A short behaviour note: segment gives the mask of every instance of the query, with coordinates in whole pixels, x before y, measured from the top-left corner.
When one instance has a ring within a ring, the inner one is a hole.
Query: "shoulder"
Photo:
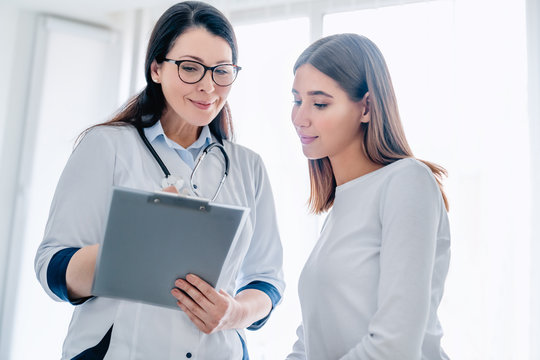
[[[384,182],[384,192],[386,192],[387,200],[394,198],[414,198],[418,199],[423,198],[435,200],[441,197],[440,189],[433,173],[429,167],[420,161],[413,158],[408,158],[399,160],[394,163],[390,164]]]
[[[251,184],[256,193],[259,193],[261,189],[269,188],[268,186],[269,178],[266,168],[260,155],[254,151],[244,146],[228,141],[224,141],[224,146],[230,161],[230,172],[242,178],[245,184]]]
[[[244,166],[248,164],[255,166],[262,166],[262,160],[259,154],[252,150],[242,145],[232,142],[228,140],[224,140],[223,143],[225,149],[232,163],[233,162],[238,163]]]
[[[444,203],[441,191],[437,182],[430,168],[422,162],[412,158],[409,158],[400,160],[395,163],[391,164],[383,185],[380,197],[381,205],[380,210],[380,215],[381,219],[391,219],[395,217],[422,218],[422,221],[439,218],[441,213],[444,209]]]
[[[397,161],[389,165],[389,170],[386,177],[389,184],[403,182],[406,184],[417,183],[432,183],[436,185],[436,180],[430,168],[419,160],[412,158],[406,158]]]
[[[101,146],[116,147],[116,145],[131,141],[136,138],[137,132],[133,126],[129,125],[100,125],[91,128],[82,133],[78,140],[76,147],[77,148],[81,146]]]
[[[119,137],[130,137],[134,134],[137,134],[135,127],[131,125],[98,125],[87,130],[82,134],[81,139],[90,138],[103,139],[101,140],[110,139],[115,139]]]

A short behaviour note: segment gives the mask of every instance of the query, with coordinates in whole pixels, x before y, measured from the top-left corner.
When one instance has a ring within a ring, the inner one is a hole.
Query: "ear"
[[[362,99],[359,103],[359,104],[361,108],[362,114],[360,118],[360,122],[363,123],[368,123],[370,120],[371,111],[370,113],[371,107],[370,100],[370,96],[369,92],[366,92],[366,93]]]
[[[154,59],[151,64],[150,71],[151,77],[154,83],[160,83],[161,81],[161,65],[157,63],[158,62]]]

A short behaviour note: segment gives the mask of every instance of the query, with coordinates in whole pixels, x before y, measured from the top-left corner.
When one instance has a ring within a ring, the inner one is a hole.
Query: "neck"
[[[335,179],[338,186],[383,167],[382,165],[375,163],[368,158],[364,150],[362,142],[353,142],[348,148],[336,155],[329,157],[332,167]]]
[[[173,118],[163,114],[161,120],[161,124],[164,132],[167,137],[175,142],[184,148],[187,148],[191,145],[197,140],[201,133],[203,127],[196,126],[188,123],[184,120],[177,116]]]

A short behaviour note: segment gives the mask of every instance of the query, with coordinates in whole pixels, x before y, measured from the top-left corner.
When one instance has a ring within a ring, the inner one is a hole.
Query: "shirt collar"
[[[169,139],[165,134],[160,121],[157,121],[153,126],[144,129],[145,134],[150,143],[152,143],[159,138],[163,138],[169,147],[176,149],[185,149],[175,142]],[[208,126],[204,126],[198,139],[185,150],[193,149],[197,149],[209,144],[212,142],[211,133]]]

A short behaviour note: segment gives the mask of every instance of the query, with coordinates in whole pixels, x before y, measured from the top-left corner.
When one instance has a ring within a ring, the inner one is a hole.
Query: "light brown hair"
[[[381,165],[387,165],[399,159],[414,157],[405,136],[390,75],[384,57],[376,45],[366,37],[355,34],[338,34],[319,39],[307,48],[299,57],[294,66],[294,73],[301,65],[310,64],[323,73],[336,81],[347,94],[352,101],[360,101],[369,90],[370,116],[370,121],[362,124],[363,140],[364,151],[370,160]],[[311,190],[309,201],[310,208],[313,213],[321,213],[330,209],[334,201],[336,184],[330,160],[326,157],[318,160],[309,160],[309,167]],[[447,199],[443,190],[442,179],[448,175],[444,168],[436,164],[423,160],[417,159],[428,166],[433,173],[438,184],[447,210],[449,208]]]

